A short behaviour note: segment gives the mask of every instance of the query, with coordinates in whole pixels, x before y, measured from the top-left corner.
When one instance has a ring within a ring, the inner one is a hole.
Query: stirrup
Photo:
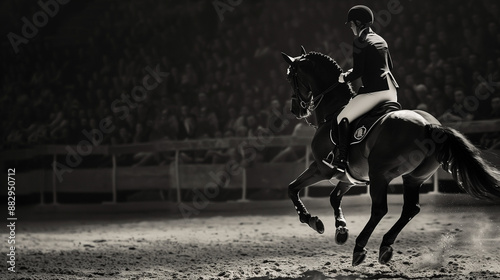
[[[335,165],[335,167],[337,170],[338,171],[342,173],[346,173],[347,165],[347,163],[342,163],[344,162],[340,163],[339,163]]]
[[[324,159],[321,161],[327,166],[332,169],[336,169],[338,171],[342,173],[345,173],[347,168],[346,165],[344,168],[344,164],[334,164],[333,162],[329,163]]]
[[[322,161],[325,165],[331,169],[335,169],[335,166],[328,162],[324,159]]]
[[[322,160],[323,163],[327,166],[332,169],[335,169],[335,166],[333,164],[334,158],[335,160],[335,156],[333,152],[334,151],[330,151],[330,152],[325,159]],[[331,161],[330,159],[331,157]]]
[[[342,173],[345,173],[347,168],[347,162],[335,162],[335,157],[333,153],[334,152],[330,152],[326,158],[321,161],[327,166],[332,169],[336,169],[338,171]],[[332,159],[329,163],[330,156],[332,156]]]

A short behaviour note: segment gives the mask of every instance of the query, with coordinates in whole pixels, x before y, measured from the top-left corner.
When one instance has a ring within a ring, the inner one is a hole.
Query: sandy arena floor
[[[305,200],[312,214],[321,217],[327,229],[322,236],[299,222],[291,204],[281,202],[276,210],[252,210],[254,203],[247,203],[248,209],[238,214],[202,213],[197,217],[184,219],[159,213],[126,213],[91,215],[84,213],[75,214],[74,218],[52,216],[34,219],[19,217],[16,239],[17,251],[16,269],[18,274],[3,273],[2,280],[11,275],[15,279],[294,279],[500,279],[500,205],[450,206],[437,206],[423,203],[421,212],[403,231],[394,247],[395,253],[390,265],[380,265],[377,261],[378,249],[382,236],[398,218],[401,205],[391,203],[389,212],[374,233],[368,245],[369,253],[365,263],[357,267],[350,266],[355,238],[369,217],[369,205],[350,205],[348,197],[343,207],[348,223],[351,235],[346,245],[340,246],[335,244],[333,237],[335,231],[332,210],[328,207],[327,198]],[[1,239],[6,241],[6,235],[2,232]]]

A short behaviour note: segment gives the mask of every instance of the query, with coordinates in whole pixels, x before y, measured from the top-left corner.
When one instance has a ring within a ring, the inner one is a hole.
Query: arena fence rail
[[[82,147],[62,145],[44,145],[26,149],[8,150],[1,153],[2,172],[16,163],[42,157],[52,157],[51,163],[38,168],[33,168],[26,172],[18,171],[18,195],[39,193],[41,205],[45,203],[45,193],[51,193],[53,205],[58,203],[58,193],[64,192],[75,193],[111,193],[112,197],[110,203],[118,203],[117,192],[127,190],[160,190],[159,195],[164,195],[161,190],[174,191],[176,201],[181,203],[183,190],[217,187],[235,189],[241,189],[241,200],[246,200],[249,189],[265,186],[276,189],[283,189],[310,164],[310,143],[313,132],[309,132],[299,136],[275,136],[269,135],[265,137],[212,139],[177,141],[162,141],[147,143],[110,146],[104,145],[94,146],[81,157],[81,161],[85,161],[87,156],[99,156],[111,158],[111,167],[100,167],[80,168],[76,162],[67,162],[68,151],[78,151]],[[245,158],[244,151],[250,152],[269,147],[284,147],[297,146],[305,147],[306,153],[304,162],[265,163],[245,164],[240,161],[238,166],[227,164],[181,164],[180,153],[190,151],[235,148],[242,152],[241,157]],[[118,157],[121,155],[143,153],[162,153],[171,151],[174,160],[169,165],[161,166],[132,167],[118,166]],[[444,124],[455,128],[466,134],[473,134],[500,131],[500,119]],[[432,192],[439,192],[439,181],[451,180],[451,175],[441,170],[432,177]],[[483,151],[485,158],[500,167],[500,150]],[[394,185],[403,184],[399,177],[390,184]],[[334,181],[319,185],[330,186]],[[307,190],[304,195],[308,196]]]

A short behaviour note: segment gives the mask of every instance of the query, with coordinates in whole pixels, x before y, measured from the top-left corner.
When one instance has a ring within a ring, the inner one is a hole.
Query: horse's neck
[[[318,107],[316,111],[316,119],[320,122],[326,120],[330,118],[334,115],[339,113],[341,109],[349,102],[350,95],[346,95],[340,94],[336,92],[329,92],[331,93],[326,93],[321,103]]]

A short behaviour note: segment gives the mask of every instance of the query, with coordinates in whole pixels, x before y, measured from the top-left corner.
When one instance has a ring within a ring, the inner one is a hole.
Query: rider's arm
[[[353,43],[353,67],[352,72],[348,72],[344,77],[344,81],[346,82],[355,80],[359,78],[363,75],[364,71],[365,59],[365,53],[366,43],[358,42],[359,38],[357,38]]]

